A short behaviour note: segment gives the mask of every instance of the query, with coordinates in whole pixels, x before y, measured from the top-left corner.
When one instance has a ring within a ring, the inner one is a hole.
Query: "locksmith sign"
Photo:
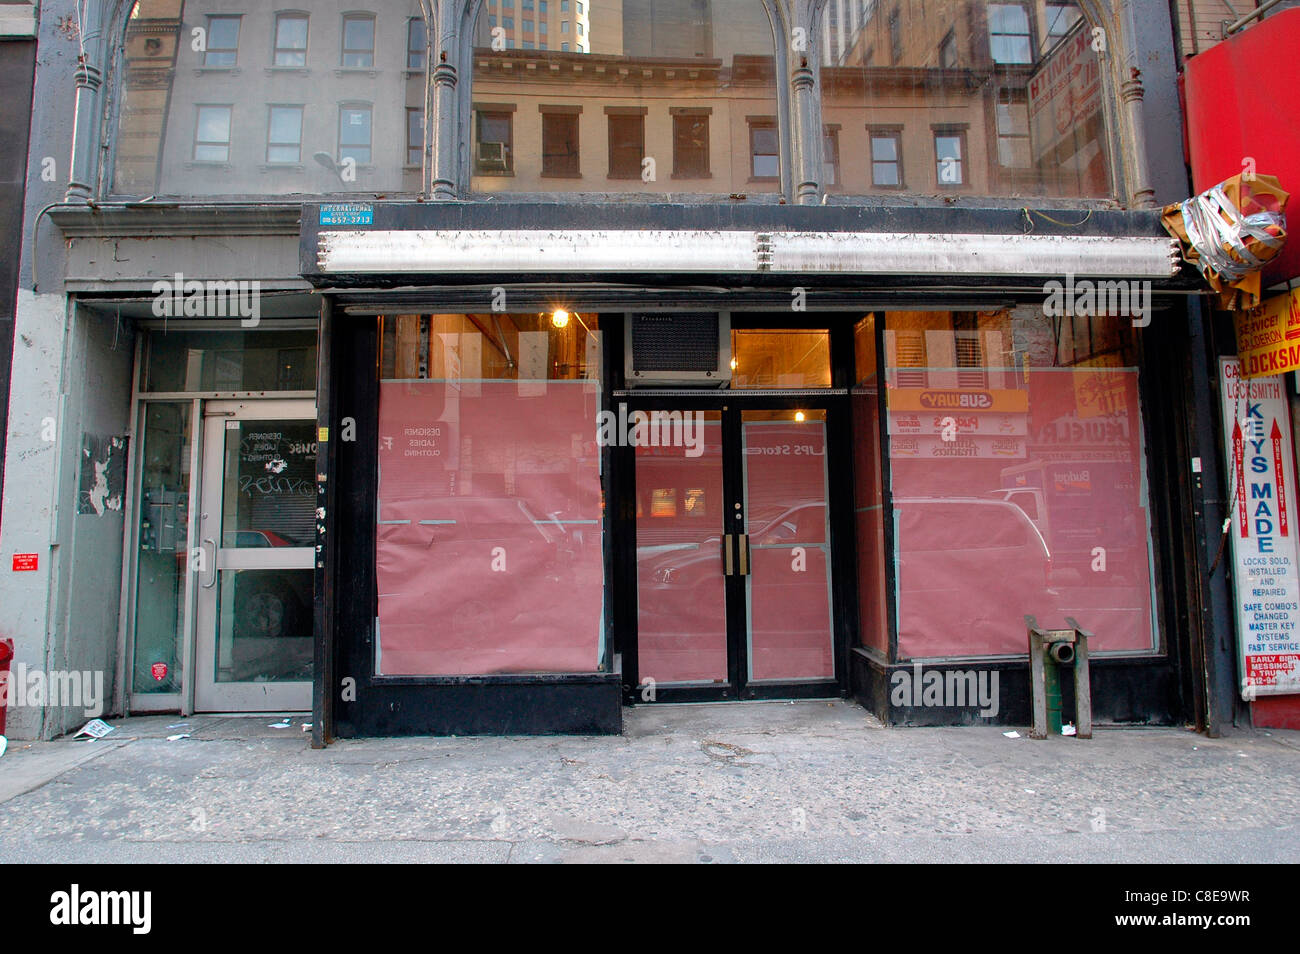
[[[1294,462],[1288,398],[1282,376],[1245,378],[1239,358],[1221,358],[1220,372],[1231,517],[1229,531],[1232,541],[1241,686],[1244,699],[1300,692],[1300,576]]]

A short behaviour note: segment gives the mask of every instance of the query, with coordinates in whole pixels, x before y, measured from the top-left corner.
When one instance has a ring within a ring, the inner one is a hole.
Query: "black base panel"
[[[895,707],[891,701],[892,678],[896,672],[913,673],[912,664],[883,664],[858,648],[850,653],[852,697],[887,725],[920,726],[990,725],[1007,726],[1029,726],[1032,721],[1028,661],[928,663],[922,666],[923,672],[986,670],[998,672],[998,711],[994,716],[982,717],[978,706],[956,707],[912,705]],[[1176,672],[1166,659],[1140,660],[1099,660],[1094,656],[1091,661],[1093,720],[1095,725],[1183,725]],[[1062,679],[1063,712],[1067,721],[1073,721],[1074,689],[1071,676]]]
[[[617,735],[622,733],[622,698],[617,676],[606,680],[498,684],[486,683],[373,685],[363,691],[372,697],[365,706],[343,705],[336,718],[337,737],[362,737],[444,735]]]

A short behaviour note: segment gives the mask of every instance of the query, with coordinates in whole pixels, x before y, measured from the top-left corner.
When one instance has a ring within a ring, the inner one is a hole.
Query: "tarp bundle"
[[[1184,258],[1199,269],[1212,289],[1218,293],[1220,306],[1226,309],[1256,307],[1260,301],[1260,271],[1281,250],[1286,238],[1285,207],[1289,196],[1273,175],[1235,176],[1192,198],[1164,207],[1162,215],[1163,226],[1182,244]]]

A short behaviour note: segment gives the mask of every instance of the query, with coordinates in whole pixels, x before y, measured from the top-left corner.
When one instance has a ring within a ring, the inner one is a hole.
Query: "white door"
[[[194,710],[198,711],[301,711],[310,709],[313,654],[313,560],[315,537],[316,420],[313,401],[268,400],[264,401],[210,401],[204,405],[204,433],[198,541],[203,550],[198,589]]]

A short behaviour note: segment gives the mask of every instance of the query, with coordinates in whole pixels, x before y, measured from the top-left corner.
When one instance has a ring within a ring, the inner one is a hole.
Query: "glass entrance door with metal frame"
[[[827,451],[830,402],[818,397],[799,407],[794,400],[733,396],[729,398],[637,397],[630,405],[632,418],[642,429],[633,443],[636,541],[636,671],[640,698],[659,701],[836,695],[838,691],[833,611]]]
[[[311,706],[313,561],[315,534],[316,421],[313,401],[266,400],[262,401],[208,401],[204,406],[201,502],[198,518],[199,580],[197,599],[195,709],[199,711],[308,710]]]

